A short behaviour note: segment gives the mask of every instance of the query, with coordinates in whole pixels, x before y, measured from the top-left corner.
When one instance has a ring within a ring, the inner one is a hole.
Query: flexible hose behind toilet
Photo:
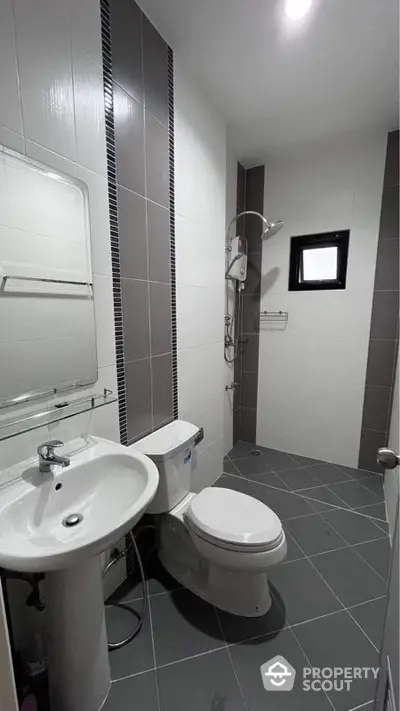
[[[103,578],[114,564],[123,557],[125,557],[129,549],[133,547],[139,569],[140,577],[143,588],[143,596],[142,609],[139,618],[138,623],[132,632],[124,639],[115,643],[109,642],[108,645],[108,650],[111,651],[122,648],[131,642],[138,634],[142,628],[148,605],[148,594],[143,564],[141,558],[132,530],[128,534],[130,541],[130,545],[128,545],[124,552],[111,560],[104,571]],[[106,609],[110,607],[122,609],[137,617],[137,612],[124,603],[110,603],[106,605]]]

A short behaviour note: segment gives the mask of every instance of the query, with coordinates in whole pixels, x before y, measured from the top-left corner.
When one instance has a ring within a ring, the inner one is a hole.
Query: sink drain
[[[69,515],[63,519],[62,524],[66,527],[73,527],[77,525],[82,522],[83,518],[84,517],[80,514],[74,513]]]

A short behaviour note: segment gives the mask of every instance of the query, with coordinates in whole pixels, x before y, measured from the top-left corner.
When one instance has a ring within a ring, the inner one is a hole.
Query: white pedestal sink
[[[119,444],[91,437],[66,444],[61,452],[70,458],[70,465],[63,469],[55,464],[51,472],[42,474],[34,460],[21,464],[19,478],[0,488],[0,566],[11,570],[45,573],[45,599],[47,623],[47,643],[51,704],[53,711],[99,711],[111,687],[101,579],[100,555],[128,532],[139,519],[154,496],[158,485],[158,470],[151,460],[137,451],[132,451]],[[75,526],[65,526],[65,518],[77,513]]]

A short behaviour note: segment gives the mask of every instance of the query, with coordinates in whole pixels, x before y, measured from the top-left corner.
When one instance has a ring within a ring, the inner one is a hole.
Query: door
[[[399,388],[399,368],[397,363],[397,370],[388,449],[379,451],[379,458],[386,468],[385,479],[385,495],[389,526],[392,543],[392,557],[391,570],[388,589],[388,597],[380,663],[380,670],[375,707],[375,711],[400,711],[399,688],[400,659],[399,650],[400,623],[399,618],[399,600],[400,596],[399,583],[400,572],[399,565],[399,497],[400,457]]]
[[[2,587],[0,583],[0,711],[17,711],[18,707],[15,689],[13,669],[10,646],[4,602]]]

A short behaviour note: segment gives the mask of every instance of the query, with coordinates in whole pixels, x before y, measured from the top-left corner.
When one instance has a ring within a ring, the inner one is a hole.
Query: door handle
[[[397,453],[392,450],[388,448],[380,448],[378,451],[377,462],[387,469],[393,469],[400,465],[400,457]]]

